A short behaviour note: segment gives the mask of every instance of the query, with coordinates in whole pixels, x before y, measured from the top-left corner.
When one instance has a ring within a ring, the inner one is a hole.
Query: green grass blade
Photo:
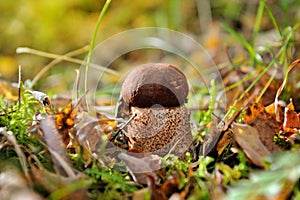
[[[262,18],[264,9],[264,6],[263,1],[260,1],[258,7],[256,16],[253,30],[253,45],[254,47],[256,37],[257,37],[259,31]]]
[[[110,4],[111,0],[106,0],[106,1],[99,15],[97,22],[96,27],[94,32],[90,43],[89,50],[87,58],[86,68],[85,73],[85,92],[87,92],[88,73],[89,66],[91,61],[91,55],[95,45],[95,42],[97,34],[98,31],[102,20]]]
[[[282,37],[282,33],[274,16],[272,12],[269,7],[264,0],[259,1],[262,2],[262,3],[264,6],[274,26],[274,27],[278,33],[280,37],[281,35]]]
[[[252,45],[238,34],[238,33],[227,25],[223,23],[222,22],[222,27],[228,32],[233,35],[236,39],[238,39],[241,44],[245,47],[250,54],[251,58],[258,63],[258,64],[263,65],[261,57],[256,53]]]

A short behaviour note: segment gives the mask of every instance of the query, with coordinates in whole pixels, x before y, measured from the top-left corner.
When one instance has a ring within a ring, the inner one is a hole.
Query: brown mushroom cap
[[[188,85],[187,80],[184,74],[175,67],[169,64],[161,63],[149,63],[136,68],[129,73],[123,83],[121,91],[121,95],[125,103],[129,104],[129,106],[144,108],[154,106],[152,105],[158,104],[164,107],[172,107],[179,106],[184,104],[187,97],[188,91]]]

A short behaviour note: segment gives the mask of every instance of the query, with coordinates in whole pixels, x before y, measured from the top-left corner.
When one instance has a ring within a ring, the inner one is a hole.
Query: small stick
[[[69,57],[65,55],[61,55],[52,53],[49,53],[33,49],[26,47],[18,47],[16,51],[17,54],[26,53],[36,55],[43,57],[54,59],[59,59],[70,62],[82,65],[83,64],[87,64],[86,62],[79,59]],[[107,68],[93,63],[89,63],[91,67],[111,74],[116,76],[120,76],[122,75],[118,72],[112,69]]]
[[[60,56],[58,57],[57,57],[52,61],[49,63],[39,71],[37,75],[35,76],[31,82],[30,87],[29,89],[33,89],[32,88],[43,75],[48,71],[56,64],[57,64],[62,61],[63,61],[62,56]],[[63,55],[64,56],[71,57],[76,56],[85,52],[88,48],[88,46],[85,46],[83,47],[67,53]]]
[[[76,93],[76,98],[75,96],[77,102],[79,95],[79,85],[80,77],[80,73],[78,69],[75,69],[76,75],[75,85]]]
[[[111,140],[113,140],[119,135],[120,131],[122,131],[134,118],[138,115],[135,114],[131,116],[126,123],[121,126],[118,131],[114,134],[113,135]],[[125,135],[128,137],[128,136],[126,133]]]

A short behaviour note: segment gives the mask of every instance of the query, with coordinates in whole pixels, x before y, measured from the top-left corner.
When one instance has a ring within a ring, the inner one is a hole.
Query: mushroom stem
[[[139,149],[145,152],[149,152],[157,154],[161,156],[171,153],[178,156],[182,156],[188,149],[193,140],[193,138],[190,129],[190,121],[189,123],[190,116],[189,112],[187,108],[183,106],[176,107],[166,108],[161,107],[157,108],[153,107],[149,108],[145,108],[131,107],[131,114],[135,116],[133,120],[128,124],[128,132],[130,140],[130,147],[135,149]]]

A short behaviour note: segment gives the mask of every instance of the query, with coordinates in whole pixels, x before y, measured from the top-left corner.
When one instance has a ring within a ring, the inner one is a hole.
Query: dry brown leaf
[[[103,140],[103,136],[106,136],[109,141],[113,136],[113,132],[117,130],[116,123],[116,121],[111,119],[102,117],[101,119],[93,119],[89,117],[85,119],[86,122],[78,128],[75,139],[78,141],[81,146],[91,154],[98,153],[98,149],[100,145],[104,142]],[[76,149],[77,147],[73,145]]]
[[[211,122],[210,128],[208,132],[205,137],[201,147],[200,148],[199,155],[205,156],[211,152],[214,149],[220,138],[220,137],[222,134],[221,129],[220,131],[217,127],[217,125],[214,121],[212,124]]]
[[[55,122],[52,116],[48,116],[47,118],[41,120],[41,128],[43,132],[42,136],[47,146],[46,146],[50,152],[52,159],[53,162],[61,174],[69,176],[74,176],[74,174],[73,170],[69,165],[69,161],[66,155],[67,155],[61,136],[58,131],[56,127]]]
[[[282,103],[281,105],[280,102],[277,109],[279,110],[276,112],[279,112],[279,119],[281,123],[284,119],[284,110],[285,104]],[[265,107],[266,114],[267,113],[271,115],[274,115],[275,117],[275,103],[273,103]]]
[[[82,126],[80,128],[77,132],[76,137],[79,143],[91,154],[96,153],[102,140],[101,139],[101,133],[99,129],[99,124],[98,120],[93,120],[91,121],[86,123]]]
[[[283,123],[282,127],[283,133],[282,131],[281,136],[285,137],[287,140],[292,141],[296,138],[292,137],[296,134],[298,134],[300,131],[300,121],[299,114],[298,114],[294,111],[295,109],[292,99],[291,99],[289,104],[285,107]]]
[[[216,151],[217,149],[218,155],[221,155],[228,145],[229,144],[231,143],[232,139],[232,132],[229,130],[228,130],[225,132],[224,133],[222,137],[217,144]]]
[[[242,148],[246,155],[252,162],[254,164],[261,167],[264,167],[264,162],[263,164],[262,158],[267,156],[271,154],[268,150],[260,140],[257,130],[249,125],[245,124],[241,124],[233,123],[232,125],[233,133],[233,137],[234,139],[239,145]]]
[[[300,125],[300,116],[299,114],[295,112],[295,107],[292,100],[291,98],[289,104],[285,106],[279,102],[278,101],[277,110],[277,115],[279,115],[279,119],[278,124],[280,125],[281,135],[282,136],[288,139],[290,139],[294,134],[299,133]],[[273,103],[265,108],[265,110],[268,114],[273,115],[275,115],[275,103]]]
[[[31,168],[32,176],[34,183],[37,188],[42,189],[48,192],[48,193],[52,193],[65,187],[68,187],[69,185],[77,182],[81,187],[79,187],[72,189],[66,193],[62,199],[76,199],[81,200],[89,199],[85,184],[80,184],[80,181],[84,181],[88,182],[87,178],[85,181],[85,176],[81,174],[71,177],[65,177],[51,172],[43,168],[38,168],[33,164],[31,164]]]
[[[246,109],[246,113],[247,114],[243,115],[243,120],[246,124],[247,123],[255,121],[256,118],[263,115],[264,113],[264,109],[263,105],[259,102],[260,103],[252,103],[249,108]]]
[[[153,200],[168,200],[167,196],[166,195],[162,190],[157,187],[155,181],[154,177],[151,176],[147,174],[147,184],[149,189],[150,195],[150,199]]]
[[[70,130],[75,124],[75,119],[78,114],[80,105],[82,103],[82,99],[84,98],[80,98],[75,104],[70,103],[66,106],[68,107],[63,108],[60,110],[55,112],[54,117],[55,115],[55,122],[56,126],[60,133],[62,137],[63,141],[66,147],[70,142]]]
[[[166,196],[170,196],[174,193],[179,192],[179,188],[180,182],[181,182],[178,174],[174,173],[174,174],[169,176],[166,181],[165,181],[161,187],[161,189]],[[185,177],[186,176],[182,173],[181,172],[181,176]]]
[[[244,123],[248,124],[256,129],[258,133],[260,141],[262,142],[267,149],[271,152],[275,152],[280,150],[280,149],[273,141],[274,136],[279,132],[281,128],[281,124],[280,123],[276,121],[274,114],[270,114],[266,112],[261,102],[257,103],[254,103],[249,107],[246,110],[246,114],[243,115],[243,117]]]
[[[48,116],[52,116],[54,119],[56,127],[57,128],[65,146],[66,148],[70,142],[70,135],[74,134],[74,130],[71,129],[75,126],[74,125],[80,120],[75,121],[78,114],[83,108],[83,97],[86,95],[84,94],[76,103],[72,104],[71,99],[65,98],[59,98],[57,97],[50,101],[50,100],[46,94],[42,92],[28,90],[28,92],[32,94],[36,100],[43,104],[45,111],[48,115],[41,115],[39,114],[35,117],[39,120],[45,119]]]
[[[283,130],[286,132],[291,132],[288,130],[293,129],[299,129],[300,127],[300,122],[298,114],[294,111],[289,109],[287,106],[285,109],[285,114],[284,112],[285,118],[284,116]]]
[[[57,96],[55,96],[51,98],[51,103],[53,107],[58,108],[63,108],[68,106],[72,101],[72,99],[67,97]]]
[[[275,98],[274,104],[275,106],[275,110],[276,120],[279,121],[280,121],[280,115],[278,107],[279,105],[279,97],[283,90],[287,81],[289,72],[298,64],[300,63],[300,59],[296,60],[292,63],[290,65],[286,71],[285,77],[282,84],[281,85],[277,91]]]
[[[242,68],[235,69],[237,68],[231,69],[228,71],[224,68],[221,72],[222,74],[224,86],[228,87],[244,79],[246,73],[242,72]],[[230,106],[235,104],[237,108],[242,106],[243,102],[240,102],[236,103],[236,101],[243,92],[247,86],[246,87],[245,83],[241,83],[243,84],[239,84],[235,87],[231,89],[226,91],[227,105],[227,109]],[[251,69],[249,66],[247,69]]]
[[[151,176],[157,183],[158,179],[158,178],[155,172],[156,171],[160,169],[161,165],[160,157],[156,155],[138,153],[140,154],[132,153],[120,153],[118,157],[126,163],[127,167],[128,170],[132,177],[134,181],[139,183],[142,184],[147,184],[148,182],[148,177]]]

